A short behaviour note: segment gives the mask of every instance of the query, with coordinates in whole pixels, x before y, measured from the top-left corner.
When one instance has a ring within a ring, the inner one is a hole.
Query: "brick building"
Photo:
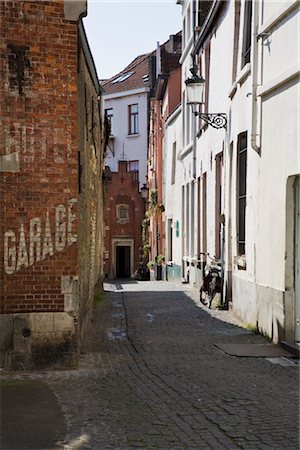
[[[118,166],[118,171],[112,173],[107,166],[106,170],[106,195],[104,221],[105,219],[105,233],[104,272],[106,277],[113,278],[123,278],[130,277],[143,261],[141,224],[144,217],[144,202],[139,191],[139,184],[137,174],[129,170],[129,165],[128,161],[119,161]]]
[[[181,41],[181,32],[176,35],[172,35],[166,43],[157,46],[156,50],[148,54],[140,55],[119,73],[108,80],[103,81],[105,109],[105,113],[111,123],[111,130],[105,163],[112,173],[113,181],[113,187],[108,181],[105,209],[106,236],[105,241],[105,274],[110,277],[119,277],[130,276],[147,257],[144,251],[150,246],[147,239],[142,240],[142,223],[146,206],[141,195],[147,183],[151,188],[157,188],[158,181],[151,176],[151,186],[148,182],[149,178],[148,164],[151,164],[148,152],[149,134],[150,98],[154,96],[158,77],[164,77],[177,66],[180,57]],[[122,195],[118,192],[125,192],[130,202],[126,205],[133,204],[128,210],[130,213],[125,227],[125,219],[121,219],[117,214],[126,214],[126,208],[122,207]],[[124,184],[128,186],[128,192],[124,188]],[[125,239],[126,233],[130,240]],[[161,177],[158,183],[162,184]],[[121,242],[120,237],[126,240]],[[158,177],[160,172],[156,171]]]
[[[169,155],[166,154],[166,137],[164,133],[164,124],[181,102],[180,93],[180,72],[181,42],[181,31],[175,35],[171,36],[165,44],[161,45],[155,55],[156,59],[156,76],[152,83],[149,118],[148,176],[149,198],[149,205],[151,212],[150,216],[149,237],[149,259],[153,261],[160,255],[167,257],[166,252],[166,230],[164,198],[166,193],[166,183],[165,164]]]
[[[0,167],[1,179],[1,360],[2,367],[17,369],[74,365],[90,322],[95,284],[101,279],[103,240],[102,177],[104,133],[100,115],[100,87],[81,19],[87,12],[86,1],[55,0],[49,1],[8,1],[0,2],[1,38],[1,86],[0,103],[2,120]]]

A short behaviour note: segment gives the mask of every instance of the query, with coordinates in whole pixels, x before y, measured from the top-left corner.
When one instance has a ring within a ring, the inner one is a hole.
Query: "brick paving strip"
[[[226,311],[210,311],[199,305],[197,292],[189,287],[162,282],[124,282],[106,284],[107,291],[104,300],[96,306],[93,324],[89,341],[82,356],[79,370],[15,375],[7,378],[44,380],[49,384],[63,410],[68,429],[61,449],[101,450],[160,449],[164,450],[191,449],[284,449],[295,450],[299,448],[298,373],[297,366],[282,367],[271,363],[264,358],[238,358],[226,354],[216,347],[215,343],[263,344],[265,339],[246,330]]]

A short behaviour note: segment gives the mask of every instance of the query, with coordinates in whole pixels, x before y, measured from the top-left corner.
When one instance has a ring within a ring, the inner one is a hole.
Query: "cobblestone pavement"
[[[299,449],[298,366],[282,367],[263,358],[239,358],[226,355],[213,344],[220,343],[246,343],[265,342],[264,338],[246,330],[226,311],[210,311],[197,303],[198,292],[188,286],[162,282],[132,282],[107,283],[105,299],[97,305],[90,338],[78,370],[16,375],[15,378],[36,378],[46,380],[56,395],[63,409],[68,427],[66,439],[61,444],[62,449],[102,450],[159,449],[165,450],[246,449],[250,450],[269,449]]]

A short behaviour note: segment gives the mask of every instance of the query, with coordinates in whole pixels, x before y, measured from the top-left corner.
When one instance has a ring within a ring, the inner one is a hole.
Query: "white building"
[[[128,171],[133,172],[139,172],[139,177],[140,187],[146,182],[147,166],[148,126],[148,97],[150,89],[149,86],[149,67],[148,54],[138,57],[128,66],[121,72],[110,79],[103,82],[104,94],[103,93],[105,113],[110,120],[112,126],[107,155],[104,163],[115,173],[118,169],[118,160],[124,160],[128,161]]]
[[[182,115],[183,145],[179,157],[183,164],[184,182],[182,186],[183,230],[182,260],[183,274],[192,283],[198,286],[207,254],[222,257],[225,272],[224,298],[244,322],[266,334],[274,340],[299,341],[299,293],[300,289],[299,262],[299,188],[300,159],[299,144],[299,2],[293,0],[272,2],[264,0],[250,1],[197,1],[181,0],[183,19],[182,89]],[[200,75],[206,80],[200,113],[227,113],[227,128],[216,129],[194,115],[188,101],[185,83],[193,60],[197,63]]]
[[[180,68],[170,73],[168,80],[166,82],[166,89],[162,100],[163,134],[162,148],[163,160],[163,201],[165,208],[166,248],[167,276],[168,280],[182,281],[182,231],[181,227],[182,219],[181,191],[184,180],[183,175],[183,167],[178,158],[179,153],[182,147],[182,128],[181,97],[180,93],[181,87],[180,79],[181,73]]]

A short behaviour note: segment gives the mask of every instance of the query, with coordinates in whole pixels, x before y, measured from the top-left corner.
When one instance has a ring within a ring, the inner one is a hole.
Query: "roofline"
[[[214,0],[214,2],[202,27],[201,31],[196,40],[192,54],[194,56],[197,54],[208,35],[214,22],[221,10],[224,6],[224,1]]]
[[[107,100],[124,97],[138,94],[143,93],[149,93],[150,91],[150,87],[142,87],[144,88],[139,88],[131,90],[118,92],[112,93],[110,94],[106,94],[104,89],[103,95],[102,93],[104,99]]]
[[[79,34],[81,42],[82,48],[85,58],[90,75],[97,92],[98,96],[99,95],[103,92],[103,90],[99,82],[99,78],[98,77],[96,68],[90,47],[88,41],[82,19],[80,19],[78,23]]]
[[[147,54],[143,54],[139,55],[132,61],[122,70],[118,73],[114,75],[105,81],[106,82],[102,85],[104,88],[105,84],[111,83],[115,79],[125,73],[129,72],[139,65],[140,64],[145,61],[151,53],[145,53]],[[137,61],[138,58],[142,58],[141,59]]]

